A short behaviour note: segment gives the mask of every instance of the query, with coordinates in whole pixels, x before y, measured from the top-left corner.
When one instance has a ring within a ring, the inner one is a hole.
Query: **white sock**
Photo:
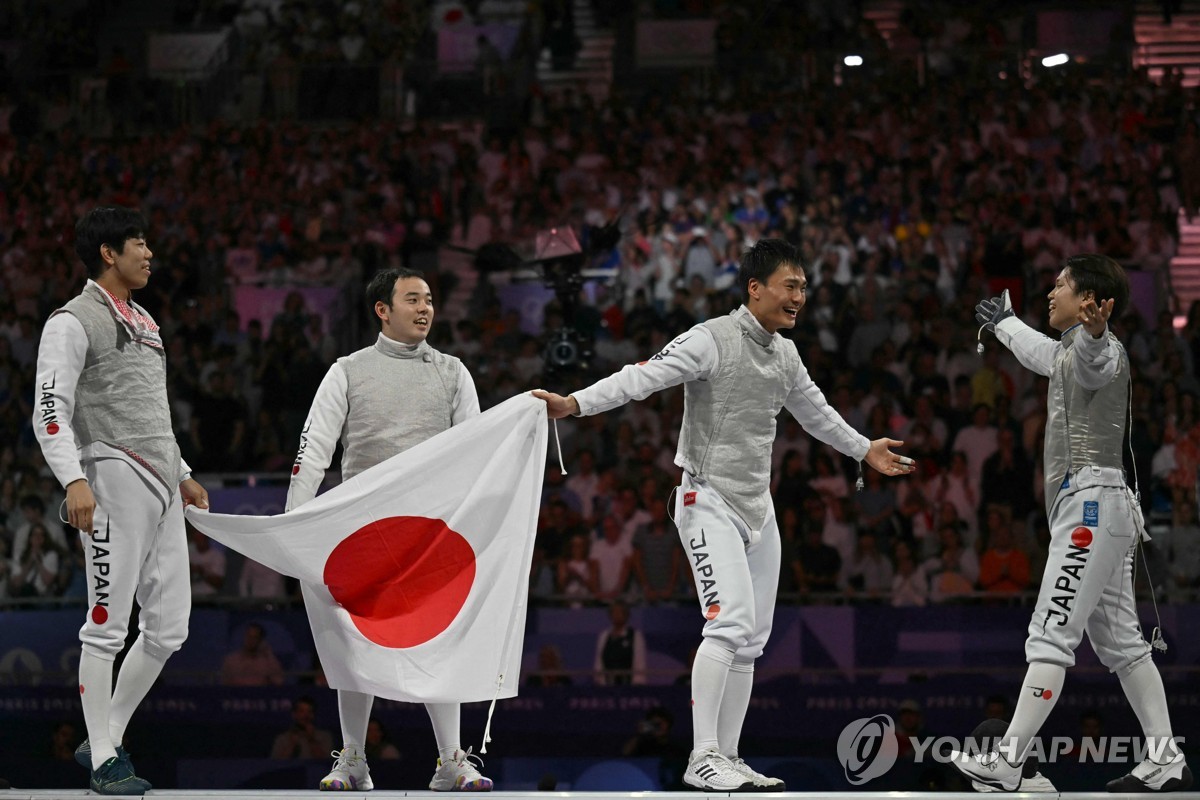
[[[735,657],[729,669],[717,721],[719,748],[720,752],[730,758],[736,758],[738,754],[738,744],[752,691],[754,678],[754,660]]]
[[[357,752],[362,752],[374,698],[371,694],[357,692],[346,690],[337,690],[339,715],[343,740],[343,748],[357,748]]]
[[[1056,704],[1061,693],[1066,671],[1062,666],[1040,662],[1030,664],[1021,688],[1017,705],[1003,741],[1001,752],[1006,761],[1013,765],[1019,765],[1023,763],[1026,750],[1043,725]]]
[[[691,684],[694,752],[712,749],[719,751],[718,721],[728,678],[734,657],[734,651],[713,639],[705,638],[699,646],[693,663]]]
[[[456,754],[460,749],[460,703],[426,703],[425,706],[430,717],[440,758],[443,764],[453,760]]]
[[[131,717],[157,679],[165,664],[165,658],[161,660],[150,654],[145,647],[144,636],[140,635],[127,652],[118,674],[115,690],[112,697],[109,718],[109,731],[111,743],[116,747],[122,743],[125,732]]]
[[[113,660],[100,657],[84,648],[81,653],[79,668],[81,703],[91,751],[92,769],[96,769],[108,760],[117,756],[109,733],[109,721],[112,698],[112,684]]]
[[[1149,750],[1148,756],[1157,763],[1167,763],[1175,757],[1178,751],[1172,739],[1172,732],[1163,683],[1157,667],[1151,659],[1146,659],[1129,673],[1119,676],[1123,690],[1140,723]]]

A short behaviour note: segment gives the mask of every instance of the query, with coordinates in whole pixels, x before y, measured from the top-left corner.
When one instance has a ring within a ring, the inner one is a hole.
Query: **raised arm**
[[[976,306],[976,321],[994,334],[1001,343],[1011,351],[1024,366],[1040,375],[1050,376],[1055,358],[1060,347],[1058,342],[1032,329],[1014,315],[1007,288],[998,296],[985,299]]]

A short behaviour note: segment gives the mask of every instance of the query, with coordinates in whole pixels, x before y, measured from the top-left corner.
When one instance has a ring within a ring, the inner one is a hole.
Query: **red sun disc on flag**
[[[476,574],[475,554],[467,540],[440,520],[421,517],[401,516],[387,518],[370,523],[346,537],[331,553],[325,565],[324,580],[334,600],[347,610],[358,631],[375,644],[392,648],[408,648],[427,642],[443,632],[456,617],[466,601]]]

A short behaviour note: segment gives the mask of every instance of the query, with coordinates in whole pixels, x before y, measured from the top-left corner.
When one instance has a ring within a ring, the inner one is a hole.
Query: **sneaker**
[[[117,756],[109,759],[98,768],[91,771],[90,787],[92,792],[103,795],[132,795],[139,796],[144,795],[151,787],[149,783],[135,775],[127,760],[123,760]]]
[[[996,751],[969,756],[957,751],[950,751],[951,764],[973,784],[977,782],[1001,791],[1010,792],[1017,791],[1022,779],[1021,767],[1012,765]]]
[[[711,749],[700,751],[693,751],[683,778],[685,784],[706,791],[722,791],[735,792],[756,790],[752,780],[734,765],[731,760],[716,750]]]
[[[374,788],[365,755],[359,747],[348,745],[341,751],[334,751],[330,754],[336,759],[332,771],[319,782],[320,791],[370,791]]]
[[[480,758],[472,754],[470,746],[466,751],[458,750],[450,761],[444,762],[439,757],[437,769],[428,787],[434,791],[474,791],[483,792],[492,791],[493,781],[481,774],[473,762],[478,762],[479,767],[484,766]]]
[[[1168,764],[1159,764],[1149,759],[1144,760],[1134,767],[1132,772],[1107,784],[1107,791],[1125,793],[1185,791],[1191,787],[1193,781],[1192,774],[1182,753],[1178,753]]]
[[[86,738],[77,748],[74,753],[75,761],[90,771],[92,769],[90,740]],[[118,757],[129,763],[129,757],[127,751],[119,745],[114,748]]]
[[[742,758],[736,756],[729,759],[732,766],[745,777],[751,781],[754,787],[748,791],[767,792],[783,792],[786,788],[784,780],[768,777],[750,767]]]
[[[1018,791],[1025,793],[1043,793],[1058,792],[1053,785],[1040,771],[1036,771],[1028,777],[1022,777]],[[977,792],[997,792],[1002,790],[983,783],[976,780],[971,780],[971,786]]]

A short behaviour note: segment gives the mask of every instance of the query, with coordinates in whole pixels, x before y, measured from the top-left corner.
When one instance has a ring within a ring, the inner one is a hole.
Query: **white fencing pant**
[[[84,649],[97,657],[113,660],[124,647],[135,596],[140,607],[139,628],[146,653],[162,661],[179,649],[187,636],[191,602],[189,563],[182,500],[177,488],[171,492],[128,460],[108,458],[85,464],[85,475],[96,499],[92,534],[82,534],[86,560],[89,604],[86,621],[79,634]]]
[[[692,570],[702,613],[706,620],[702,636],[718,640],[733,650],[738,661],[753,660],[760,656],[771,632],[779,580],[781,552],[780,538],[772,504],[761,530],[753,532],[709,484],[685,473],[675,499],[675,518],[684,550]]]
[[[1140,628],[1133,589],[1133,571],[1136,543],[1144,531],[1140,512],[1120,470],[1086,466],[1069,477],[1068,485],[1061,489],[1050,514],[1051,541],[1045,569],[1026,644],[1026,660],[1070,667],[1076,662],[1074,653],[1085,631],[1098,657],[1109,670],[1125,676],[1152,654]]]

